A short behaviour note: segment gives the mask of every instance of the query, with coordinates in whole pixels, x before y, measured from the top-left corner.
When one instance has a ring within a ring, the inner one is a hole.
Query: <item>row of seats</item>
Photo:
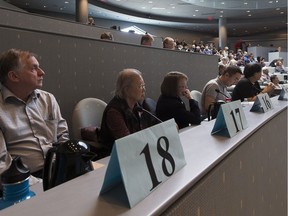
[[[81,140],[83,140],[81,136],[81,130],[82,128],[91,127],[100,127],[101,125],[103,113],[107,105],[105,102],[97,98],[86,98],[81,100],[76,104],[76,105],[73,111],[72,118],[72,131],[74,139]],[[199,104],[199,108],[200,106],[202,93],[196,90],[192,90],[191,93],[192,98],[196,100]],[[97,149],[99,149],[103,148],[103,147],[100,143],[95,140],[96,141],[90,141],[84,140],[84,141],[97,151]],[[147,102],[150,107],[152,102],[154,102],[153,103],[152,107],[156,108],[156,103],[153,99],[147,98]],[[154,114],[153,110],[150,111]]]
[[[78,102],[75,107],[73,111],[72,118],[72,128],[74,139],[82,140],[81,133],[81,129],[86,127],[95,126],[100,127],[104,110],[107,105],[105,102],[99,99],[95,98],[85,98]],[[102,147],[100,143],[96,141],[95,142],[89,141],[87,141],[83,140],[86,142],[92,146],[96,148],[100,148]]]

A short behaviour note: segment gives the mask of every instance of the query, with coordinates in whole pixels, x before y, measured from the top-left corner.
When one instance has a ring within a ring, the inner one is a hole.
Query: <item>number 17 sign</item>
[[[243,130],[247,128],[248,126],[247,122],[240,100],[224,104],[222,104],[219,111],[213,128],[211,133],[212,135],[216,134],[228,137],[232,137],[238,133],[238,132]]]
[[[112,189],[117,185],[123,184],[128,200],[130,208],[135,205],[147,196],[161,184],[183,167],[186,163],[176,124],[174,119],[172,119],[162,123],[138,132],[122,138],[115,141],[108,166],[106,172],[100,195]]]

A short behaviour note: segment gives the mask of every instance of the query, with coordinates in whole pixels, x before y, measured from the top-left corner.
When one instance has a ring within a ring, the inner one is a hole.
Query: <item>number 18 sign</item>
[[[240,100],[238,100],[233,102],[222,104],[219,111],[213,128],[211,133],[212,135],[216,134],[228,137],[232,137],[238,133],[238,132],[243,130],[247,128],[248,126],[245,114],[244,114],[242,106]]]
[[[100,195],[112,189],[117,185],[123,185],[128,199],[129,205],[131,208],[147,196],[162,183],[174,174],[186,164],[184,154],[176,126],[175,120],[172,119],[162,123],[138,132],[122,138],[115,141],[108,166],[106,172]]]

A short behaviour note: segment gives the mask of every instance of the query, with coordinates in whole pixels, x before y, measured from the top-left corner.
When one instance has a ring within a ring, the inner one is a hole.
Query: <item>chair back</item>
[[[196,90],[192,90],[191,93],[192,98],[198,102],[199,109],[202,110],[201,100],[202,94],[202,93]]]
[[[73,135],[74,139],[81,139],[81,128],[92,126],[95,126],[100,127],[104,110],[107,105],[105,102],[99,99],[95,98],[85,98],[78,102],[73,110],[72,119]]]

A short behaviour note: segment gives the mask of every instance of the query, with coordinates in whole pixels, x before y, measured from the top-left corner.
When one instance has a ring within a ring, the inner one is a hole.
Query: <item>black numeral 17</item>
[[[236,133],[240,131],[237,124],[235,116],[233,110],[231,110],[230,114],[232,115],[233,121],[236,129]],[[240,110],[241,109],[237,108],[235,109],[235,113],[239,115],[239,117],[241,125],[241,131],[243,128],[243,124],[240,112]]]

